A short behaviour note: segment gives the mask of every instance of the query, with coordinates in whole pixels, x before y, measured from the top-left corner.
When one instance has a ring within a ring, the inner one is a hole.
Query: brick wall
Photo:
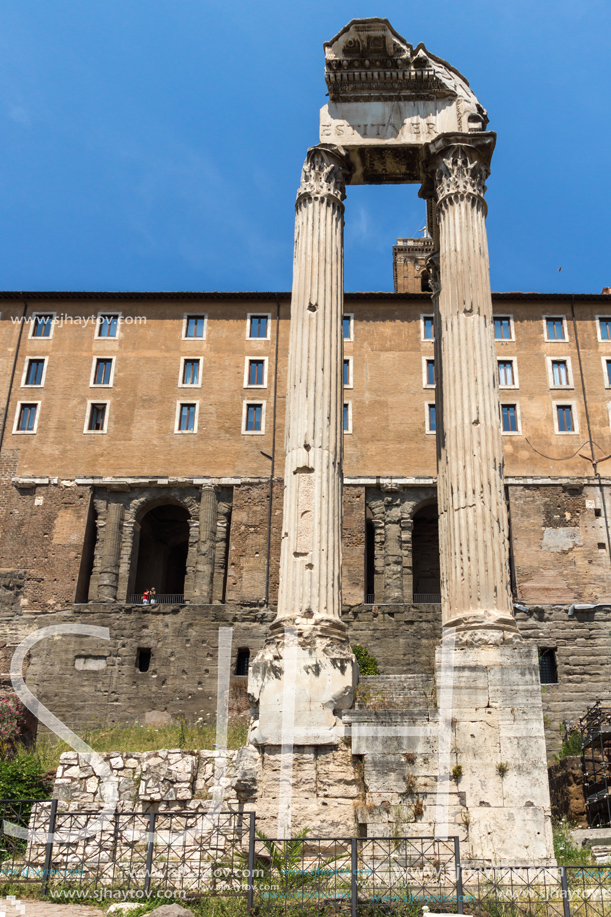
[[[508,488],[510,504],[514,562],[519,600],[527,604],[561,604],[577,602],[602,602],[611,600],[611,565],[603,501],[603,494],[610,509],[609,486],[601,488],[576,482],[569,484],[512,485]]]
[[[2,501],[2,536],[0,540],[0,569],[28,571],[23,590],[23,610],[51,611],[74,601],[80,566],[92,488],[85,486],[41,485],[28,489],[18,488],[5,481],[0,483],[0,493]]]

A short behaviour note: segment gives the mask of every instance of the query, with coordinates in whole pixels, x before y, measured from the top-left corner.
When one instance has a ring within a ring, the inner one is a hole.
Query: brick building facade
[[[5,293],[0,293],[0,603],[2,670],[6,676],[13,647],[29,632],[52,623],[82,622],[109,627],[110,641],[77,635],[40,642],[29,654],[27,681],[43,702],[69,725],[137,718],[152,709],[193,716],[214,714],[218,627],[232,627],[233,669],[238,680],[263,642],[277,596],[282,514],[282,478],[290,294],[282,293]],[[611,467],[601,460],[611,452],[611,299],[609,295],[493,294],[498,370],[504,432],[506,486],[511,528],[513,588],[519,629],[542,650],[549,745],[556,748],[561,721],[581,715],[590,701],[610,696],[611,580],[609,527]],[[395,292],[346,294],[344,329],[344,491],[343,604],[352,640],[377,655],[382,675],[429,671],[440,630],[436,500],[435,389],[431,305],[423,269],[428,240],[399,240],[395,250]],[[140,605],[142,590],[155,586],[158,604]]]

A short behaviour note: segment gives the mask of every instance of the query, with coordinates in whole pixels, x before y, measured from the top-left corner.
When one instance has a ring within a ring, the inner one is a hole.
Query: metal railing
[[[153,598],[149,600],[147,604],[184,604],[184,594],[156,594]],[[145,604],[142,593],[130,594],[127,597],[127,604]]]
[[[369,605],[379,605],[416,604],[441,604],[441,594],[434,594],[414,593],[411,603],[388,602],[378,601],[375,600],[375,595],[369,594],[366,595],[364,604]]]
[[[60,812],[68,804],[54,800],[0,800],[0,886],[37,885],[44,896],[74,900],[119,893],[127,900],[148,896],[194,900],[211,897],[243,899],[246,914],[273,917],[343,914],[358,917],[407,915],[417,917],[425,904],[431,911],[491,915],[495,917],[611,917],[611,867],[474,867],[461,863],[458,837],[311,838],[268,839],[256,832],[256,813],[222,812],[212,816],[202,812],[118,812],[102,820],[99,812]]]
[[[439,839],[426,837],[416,838],[314,838],[307,836],[285,840],[256,838],[254,849],[254,882],[253,905],[257,915],[275,917],[282,915],[300,915],[348,913],[352,915],[401,914],[415,903],[434,903],[437,911],[444,907],[459,914],[463,913],[460,883],[460,851],[458,838]]]

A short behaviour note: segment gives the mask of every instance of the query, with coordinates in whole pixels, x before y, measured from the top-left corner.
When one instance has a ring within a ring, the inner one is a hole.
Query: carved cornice
[[[345,198],[345,185],[350,172],[350,169],[346,160],[338,150],[325,146],[320,146],[309,148],[303,168],[300,187],[297,194],[297,204],[305,197],[315,199],[330,198],[340,204]]]

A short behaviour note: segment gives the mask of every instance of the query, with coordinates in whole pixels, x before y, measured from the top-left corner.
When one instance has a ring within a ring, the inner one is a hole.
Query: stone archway
[[[141,519],[134,584],[134,593],[139,596],[147,588],[154,587],[159,595],[184,596],[188,552],[189,546],[190,514],[186,508],[175,503],[161,503],[149,509]]]

